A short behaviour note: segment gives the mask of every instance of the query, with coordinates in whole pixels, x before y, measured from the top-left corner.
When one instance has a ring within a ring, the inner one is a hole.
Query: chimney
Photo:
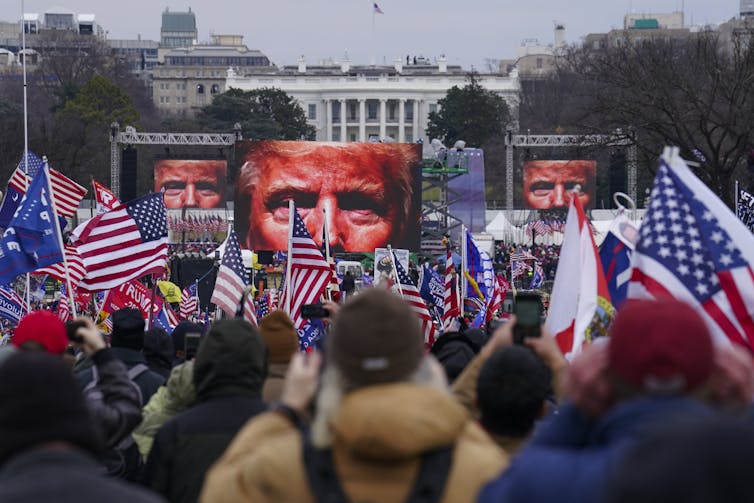
[[[566,45],[565,38],[565,28],[564,24],[560,23],[556,23],[554,33],[554,44],[555,48],[560,48]]]
[[[447,73],[447,60],[444,54],[443,53],[438,60],[438,69],[439,73]]]
[[[403,62],[402,58],[398,58],[394,59],[394,67],[397,73],[402,73],[403,66]]]
[[[304,56],[302,54],[298,60],[298,72],[301,73],[306,73],[307,70],[306,63]]]

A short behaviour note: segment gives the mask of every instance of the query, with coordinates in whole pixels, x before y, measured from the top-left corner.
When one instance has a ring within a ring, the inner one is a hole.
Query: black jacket
[[[136,377],[134,381],[139,388],[142,396],[141,406],[146,405],[151,397],[157,390],[161,386],[165,383],[165,378],[150,370],[148,370]],[[130,369],[138,364],[148,365],[141,352],[132,349],[117,347],[112,347],[110,350],[115,358],[124,363],[127,369]],[[76,373],[76,377],[82,389],[92,380],[92,368],[86,368]]]
[[[266,349],[260,335],[249,323],[242,320],[224,320],[213,324],[209,334],[202,340],[194,364],[194,382],[197,394],[197,403],[162,426],[155,437],[144,472],[144,483],[173,502],[193,502],[198,500],[206,473],[210,467],[223,453],[241,427],[252,417],[267,409],[261,398],[261,391],[267,371]]]
[[[71,503],[105,502],[110,503],[157,503],[165,501],[150,491],[105,476],[96,461],[82,451],[73,448],[67,449],[40,448],[31,450],[14,457],[4,464],[0,472],[0,502]]]

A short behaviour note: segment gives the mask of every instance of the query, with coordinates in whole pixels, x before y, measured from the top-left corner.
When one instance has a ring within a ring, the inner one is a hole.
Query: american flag
[[[213,293],[210,302],[214,304],[225,312],[229,317],[234,317],[237,311],[245,290],[248,284],[248,279],[246,271],[243,266],[242,257],[237,235],[234,230],[231,230],[225,244],[225,250],[217,276]]]
[[[49,170],[51,187],[55,202],[57,213],[62,216],[71,217],[75,215],[80,202],[88,191],[83,187],[59,172],[51,168]],[[19,193],[24,194],[32,178],[39,170],[44,163],[40,164],[35,160],[32,160],[30,153],[30,158],[28,175],[24,174],[22,166],[23,163],[16,168],[9,182],[9,186],[17,190]]]
[[[445,285],[443,299],[444,308],[442,318],[443,329],[447,330],[454,319],[460,317],[460,312],[458,302],[458,295],[457,283],[454,288],[454,283],[457,281],[455,271],[451,250],[449,246],[447,248],[445,270]]]
[[[72,286],[75,290],[86,275],[86,270],[82,259],[76,247],[72,245],[64,245],[64,251]],[[45,274],[66,283],[65,268],[64,261],[59,263],[35,270],[32,274]]]
[[[270,311],[269,306],[270,306],[269,295],[265,294],[261,296],[259,301],[257,311],[257,315],[258,319],[261,319],[268,315]]]
[[[290,253],[288,258],[291,262],[291,278],[285,289],[290,289],[288,293],[291,297],[291,317],[297,330],[302,330],[308,321],[301,316],[301,306],[318,302],[331,280],[332,272],[330,266],[313,240],[294,205],[294,218],[293,225],[290,231]]]
[[[404,300],[408,303],[421,322],[426,346],[431,347],[435,341],[435,329],[432,318],[426,305],[417,288],[401,264],[393,250],[392,256],[398,279],[402,296]]]
[[[754,232],[754,195],[742,189],[738,189],[739,193],[738,194],[737,207],[736,209],[738,217],[750,231]]]
[[[535,221],[530,223],[530,226],[536,233],[541,235],[546,233],[547,227],[542,219],[539,219]]]
[[[512,280],[516,279],[522,276],[527,272],[532,270],[531,266],[530,266],[523,260],[512,261],[511,262],[511,276]]]
[[[180,318],[184,320],[197,313],[199,305],[198,296],[198,287],[197,283],[194,283],[183,289],[180,302]]]
[[[666,152],[662,159],[651,195],[651,203],[640,229],[640,236],[632,258],[633,268],[627,298],[654,298],[671,296],[684,301],[697,308],[718,340],[729,340],[752,350],[754,346],[754,271],[754,237],[726,206],[693,174],[677,153]]]
[[[70,306],[68,300],[67,291],[65,283],[61,283],[60,288],[60,297],[58,301],[57,313],[60,320],[67,322],[70,316]]]
[[[493,291],[487,300],[487,306],[485,319],[485,323],[488,323],[502,306],[506,295],[510,287],[504,278],[496,276],[493,283]]]
[[[86,274],[79,287],[89,292],[110,289],[132,279],[151,274],[160,274],[164,271],[167,260],[168,243],[166,221],[166,211],[162,194],[154,193],[131,201],[117,209],[94,217],[80,230],[80,234],[74,232],[73,237],[86,269]]]
[[[243,318],[253,324],[255,327],[258,326],[257,315],[257,309],[254,303],[253,296],[251,292],[249,291],[246,296],[244,303]]]

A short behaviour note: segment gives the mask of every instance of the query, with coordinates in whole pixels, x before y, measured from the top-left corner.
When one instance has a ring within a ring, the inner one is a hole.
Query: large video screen
[[[194,208],[208,209],[213,208],[225,208],[226,200],[227,160],[208,159],[161,159],[154,162],[154,192],[164,192],[165,205],[169,209]]]
[[[388,246],[417,250],[419,246],[421,211],[421,145],[393,143],[347,143],[280,141],[243,141],[236,144],[237,175],[235,182],[235,228],[243,247],[255,250],[286,250],[289,230],[289,201],[293,200],[314,241],[321,246],[326,219],[331,249],[335,252],[373,252],[375,248]]]
[[[595,204],[596,174],[596,160],[532,160],[524,163],[523,170],[523,195],[524,207],[532,209],[544,209],[567,208],[570,201],[570,195],[574,189],[578,189],[579,198],[585,208],[590,208]]]

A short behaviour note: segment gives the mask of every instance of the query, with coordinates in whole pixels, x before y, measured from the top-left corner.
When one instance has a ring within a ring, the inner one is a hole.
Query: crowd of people
[[[84,317],[65,324],[47,310],[24,315],[0,359],[0,501],[266,502],[366,501],[385,502],[496,502],[753,501],[754,487],[749,483],[748,462],[754,458],[754,425],[750,416],[754,384],[754,368],[749,354],[736,346],[715,344],[702,317],[689,306],[676,300],[631,301],[620,310],[608,338],[596,340],[569,363],[543,326],[540,335],[514,344],[515,315],[505,324],[492,324],[488,332],[467,329],[443,334],[429,351],[411,305],[387,290],[374,288],[361,291],[340,304],[326,302],[328,328],[322,352],[299,353],[297,332],[287,313],[274,310],[255,326],[241,319],[218,320],[206,326],[183,320],[172,333],[149,329],[139,311],[128,307],[112,314],[113,332],[106,338]]]

